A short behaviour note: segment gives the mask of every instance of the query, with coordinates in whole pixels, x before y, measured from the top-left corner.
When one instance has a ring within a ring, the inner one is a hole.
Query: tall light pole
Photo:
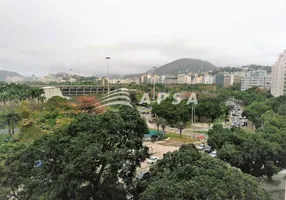
[[[80,71],[79,73],[78,71],[79,77],[79,84],[81,80],[81,78]]]
[[[111,58],[110,57],[106,57],[107,63],[107,80],[108,90],[108,94],[110,92],[109,83],[109,61]]]
[[[195,131],[195,106],[193,102],[194,111],[193,115],[193,119],[194,129]]]
[[[108,100],[107,102],[109,103],[109,94],[110,90],[109,85],[109,61],[111,58],[110,57],[106,57],[107,63],[107,79],[108,91],[107,95],[108,93],[108,98],[107,96]]]
[[[70,79],[70,83],[72,87],[72,77]],[[72,76],[72,69],[70,69],[71,73],[71,76]]]
[[[154,84],[153,91],[153,100],[155,100],[155,81],[156,83],[155,78],[155,73],[156,67],[153,67],[154,70],[153,75],[153,80]]]

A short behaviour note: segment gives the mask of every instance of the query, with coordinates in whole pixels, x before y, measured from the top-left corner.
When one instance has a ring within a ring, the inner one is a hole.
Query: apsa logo
[[[134,107],[130,104],[131,100],[129,97],[128,89],[124,88],[120,88],[106,94],[99,102],[100,106],[96,107],[99,108],[111,106],[120,105],[128,106],[132,108]]]

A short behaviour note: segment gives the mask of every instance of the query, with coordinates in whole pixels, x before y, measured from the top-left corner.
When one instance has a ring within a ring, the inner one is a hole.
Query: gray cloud
[[[0,0],[0,28],[3,32],[0,42],[0,69],[17,71],[25,75],[52,73],[72,70],[84,74],[106,74],[105,56],[111,56],[111,72],[121,74],[141,72],[148,70],[154,66],[158,66],[182,57],[198,58],[209,61],[218,66],[229,65],[238,66],[252,63],[270,65],[274,63],[279,53],[286,49],[286,29],[284,25],[286,20],[286,2],[282,0],[270,1],[265,2],[256,0],[250,1],[243,0],[234,2],[225,0],[209,1],[205,0],[199,1],[191,0],[169,1],[159,0],[155,1],[147,0],[143,1],[125,0],[120,1],[112,0],[101,1],[97,0],[84,0],[80,2],[73,0],[45,0],[41,1],[35,0]]]

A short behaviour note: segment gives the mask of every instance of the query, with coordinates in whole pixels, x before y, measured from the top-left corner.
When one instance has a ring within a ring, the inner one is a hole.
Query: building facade
[[[255,71],[250,71],[246,73],[245,78],[244,76],[241,80],[241,90],[244,91],[254,87],[262,88],[265,89],[270,90],[271,86],[271,76],[267,74],[267,71],[265,70],[253,70]]]
[[[285,76],[286,60],[286,50],[284,50],[284,52],[279,55],[278,59],[272,67],[271,78],[271,94],[275,97],[281,96],[281,95],[285,94],[285,83],[286,81],[284,80]]]
[[[184,84],[185,82],[185,76],[187,75],[183,74],[178,74],[177,83],[180,84]]]
[[[215,77],[215,84],[221,87],[224,87],[224,75],[222,74],[216,74]]]
[[[231,75],[224,75],[224,81],[223,86],[224,88],[229,87],[233,84],[233,76]]]

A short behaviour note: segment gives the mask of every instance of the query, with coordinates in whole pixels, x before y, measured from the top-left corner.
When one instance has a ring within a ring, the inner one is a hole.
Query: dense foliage
[[[8,84],[0,83],[0,102],[4,104],[4,106],[7,102],[16,101],[28,100],[33,99],[33,100],[37,99],[38,101],[43,100],[43,99],[42,95],[44,94],[44,90],[41,88],[33,87],[23,84],[13,84],[15,83]]]
[[[138,112],[131,109],[126,108],[116,112],[106,112],[100,115],[96,115],[82,114],[66,128],[59,129],[53,133],[43,136],[30,145],[24,148],[19,148],[20,143],[13,148],[8,148],[10,144],[4,145],[1,149],[8,149],[6,161],[1,165],[0,172],[0,185],[5,188],[8,196],[16,196],[20,199],[28,200],[39,199],[76,199],[80,200],[93,199],[103,200],[110,199],[125,199],[128,192],[128,188],[132,186],[132,181],[135,175],[135,171],[144,157],[145,153],[142,143],[143,134],[149,133],[146,124],[141,118]],[[17,174],[21,174],[20,178]]]
[[[126,199],[131,196],[135,199],[230,199],[269,199],[267,195],[257,182],[253,176],[257,177],[266,176],[270,179],[275,174],[286,167],[286,96],[274,98],[267,92],[254,89],[247,91],[239,91],[234,88],[220,89],[216,92],[198,92],[198,103],[195,107],[196,120],[205,121],[210,121],[228,114],[232,107],[226,106],[225,101],[234,96],[244,107],[244,115],[253,122],[257,131],[252,133],[237,129],[225,129],[220,125],[214,125],[212,130],[208,131],[208,144],[218,151],[218,159],[199,153],[193,146],[185,145],[177,151],[165,155],[163,159],[156,164],[151,171],[151,179],[135,181],[135,172],[145,158],[147,151],[142,142],[143,135],[149,133],[146,124],[137,111],[126,107],[99,111],[95,109],[98,103],[94,97],[80,97],[74,101],[59,97],[55,97],[45,102],[38,102],[41,89],[32,88],[25,85],[6,84],[0,86],[3,106],[0,115],[0,128],[6,128],[11,140],[0,136],[0,199],[18,198],[23,200],[44,199]],[[173,99],[167,99],[159,105],[152,104],[152,112],[157,115],[155,121],[158,129],[165,130],[167,124],[176,126],[182,132],[187,122],[191,120],[192,105],[186,105],[186,99],[176,106],[172,104]],[[190,91],[199,89],[199,86],[182,85],[169,88],[159,84],[156,91]],[[130,95],[133,105],[138,103],[138,91]],[[140,86],[152,95],[153,84]]]
[[[214,125],[213,129],[208,132],[209,138],[207,143],[218,151],[218,157],[231,165],[240,168],[244,172],[257,177],[266,176],[270,179],[274,175],[286,167],[286,149],[285,151],[286,143],[285,125],[286,119],[280,117],[271,111],[269,111],[262,116],[264,120],[264,128],[254,133],[249,133],[239,129],[225,129],[220,125]]]
[[[174,152],[165,154],[164,158],[155,165],[151,172],[151,179],[139,185],[137,189],[144,192],[140,196],[140,200],[169,200],[173,199],[180,200],[186,199],[193,200],[205,199],[212,200],[222,199],[227,200],[266,200],[270,199],[266,192],[265,192],[254,178],[248,175],[244,174],[238,170],[230,167],[222,161],[200,153],[193,145],[182,145],[179,150]]]
[[[160,104],[155,103],[152,107],[152,113],[167,120],[167,121],[170,125],[174,125],[178,122],[181,121],[186,123],[187,121],[191,121],[192,113],[192,104],[186,104],[188,100],[182,100],[180,104],[176,105],[172,104],[173,100],[172,98],[168,98],[160,103]],[[204,120],[204,121],[209,120],[213,121],[217,118],[224,114],[227,108],[224,102],[219,101],[219,99],[214,96],[206,96],[200,95],[198,100],[198,104],[194,106],[195,114],[199,121]]]

